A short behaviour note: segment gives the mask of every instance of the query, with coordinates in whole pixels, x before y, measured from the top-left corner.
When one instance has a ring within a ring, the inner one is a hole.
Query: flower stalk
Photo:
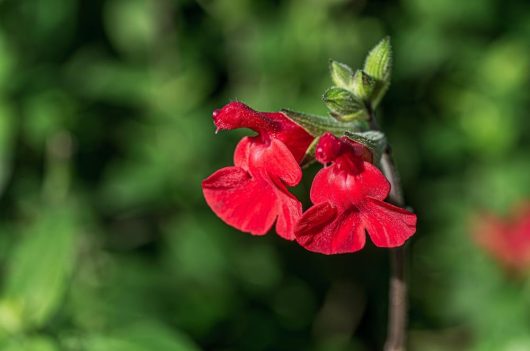
[[[389,291],[389,302],[387,335],[384,350],[387,351],[401,351],[405,350],[406,333],[408,305],[407,298],[406,267],[405,268],[406,256],[406,247],[402,246],[390,250],[391,267],[391,271]]]
[[[388,316],[387,335],[384,348],[385,351],[405,351],[406,332],[408,308],[408,291],[406,279],[406,246],[404,245],[396,248],[390,249],[390,271]],[[387,142],[385,150],[381,158],[381,170],[392,186],[387,201],[397,206],[404,207],[405,205],[398,173],[394,163],[390,146]],[[370,125],[373,130],[379,130],[374,110],[370,111]]]

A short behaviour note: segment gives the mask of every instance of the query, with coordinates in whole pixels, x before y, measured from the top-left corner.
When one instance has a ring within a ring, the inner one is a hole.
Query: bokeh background
[[[418,231],[409,244],[411,297],[409,349],[421,351],[464,350],[530,351],[530,279],[509,272],[472,242],[472,219],[484,211],[503,216],[516,204],[530,197],[529,116],[530,2],[491,0],[407,0],[395,1],[333,0],[1,0],[0,15],[0,349],[12,351],[129,351],[263,350],[356,351],[381,350],[386,330],[388,252],[370,245],[358,254],[329,257],[313,254],[272,234],[257,239],[227,227],[206,207],[199,182],[218,168],[231,164],[233,148],[245,131],[215,133],[210,113],[235,98],[265,112],[286,108],[324,115],[320,95],[330,84],[327,67],[329,57],[359,68],[367,51],[386,35],[391,35],[395,54],[393,82],[378,114],[393,146],[408,201],[419,215]],[[310,188],[310,176],[298,190],[301,194]]]

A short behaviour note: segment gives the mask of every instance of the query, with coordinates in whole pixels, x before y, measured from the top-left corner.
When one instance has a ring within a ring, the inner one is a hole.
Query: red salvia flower
[[[313,182],[310,195],[314,205],[305,212],[297,224],[295,231],[297,241],[308,250],[325,254],[335,254],[359,251],[365,244],[365,230],[377,247],[396,247],[401,245],[416,231],[416,215],[408,211],[383,201],[390,193],[390,184],[378,168],[371,164],[372,158],[371,152],[361,144],[357,143],[346,137],[337,138],[328,132],[321,137],[317,146],[316,159],[323,164],[329,164],[317,173]]]
[[[530,271],[530,203],[524,203],[515,208],[511,218],[503,219],[491,214],[484,214],[475,219],[473,229],[473,236],[478,245],[486,251],[508,270],[519,273],[526,271]]]
[[[279,235],[290,240],[294,239],[294,226],[302,213],[301,203],[287,190],[287,186],[295,186],[301,181],[302,173],[299,164],[313,138],[302,128],[289,119],[285,114],[278,112],[274,113],[258,112],[239,102],[233,102],[214,112],[213,117],[217,130],[227,130],[239,128],[248,128],[258,132],[256,136],[243,138],[236,147],[234,154],[234,166],[222,168],[203,181],[202,186],[206,201],[213,211],[226,223],[242,231],[257,235],[264,235],[276,221],[276,230]]]

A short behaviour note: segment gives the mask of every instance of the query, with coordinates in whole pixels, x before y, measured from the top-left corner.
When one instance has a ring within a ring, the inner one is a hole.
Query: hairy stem
[[[403,246],[393,249],[390,254],[391,256],[391,274],[389,292],[389,301],[388,324],[387,336],[384,351],[405,351],[405,346],[407,319],[407,285],[405,279],[406,274],[405,269],[406,248]]]
[[[390,253],[391,269],[391,273],[389,291],[389,304],[388,321],[387,338],[385,344],[385,351],[401,351],[405,350],[405,345],[407,318],[407,294],[406,273],[405,265],[406,259],[406,252],[405,245],[397,248],[392,249]],[[381,163],[383,172],[391,184],[391,191],[388,198],[388,201],[400,207],[404,207],[404,203],[399,180],[392,158],[390,148],[389,146],[383,155]]]
[[[390,254],[391,274],[389,286],[389,302],[388,321],[387,336],[384,348],[385,351],[404,351],[405,347],[407,318],[407,308],[408,310],[407,297],[406,268],[406,252],[405,245],[397,248],[391,249]],[[400,207],[405,207],[398,173],[394,164],[390,146],[387,146],[385,151],[381,159],[381,167],[384,174],[392,186],[388,198],[388,202]],[[379,130],[377,122],[375,118],[375,114],[372,110],[371,117],[371,125],[372,129]]]

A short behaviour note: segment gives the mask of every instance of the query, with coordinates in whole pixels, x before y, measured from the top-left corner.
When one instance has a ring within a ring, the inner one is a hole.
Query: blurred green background
[[[530,280],[508,274],[470,240],[470,218],[484,209],[503,216],[513,204],[530,196],[530,94],[530,2],[491,0],[407,0],[395,1],[337,0],[1,0],[0,9],[0,349],[12,351],[133,351],[260,350],[358,351],[381,350],[386,330],[388,252],[370,245],[358,254],[329,257],[313,254],[272,234],[257,239],[227,227],[205,206],[199,182],[218,168],[231,164],[233,148],[245,131],[215,134],[210,113],[235,98],[265,112],[283,108],[325,114],[320,95],[330,84],[327,67],[329,57],[359,68],[367,51],[385,35],[392,36],[395,55],[393,82],[378,114],[393,146],[408,201],[419,215],[418,231],[409,244],[411,301],[409,349],[421,351],[461,350],[530,351]],[[298,192],[309,190],[311,178],[307,177]]]

